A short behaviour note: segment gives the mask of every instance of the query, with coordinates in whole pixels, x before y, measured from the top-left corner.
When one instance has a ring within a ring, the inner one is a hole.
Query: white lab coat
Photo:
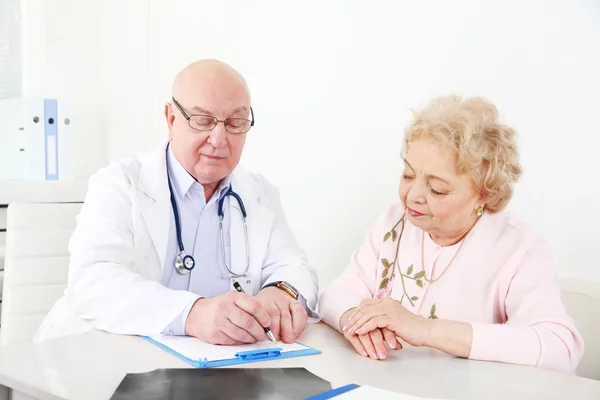
[[[158,335],[196,296],[188,291],[172,290],[162,285],[163,267],[172,268],[174,260],[165,260],[172,209],[167,181],[165,143],[152,152],[113,163],[97,172],[90,180],[88,192],[69,245],[70,257],[68,284],[64,296],[56,302],[37,332],[34,341],[97,329],[120,334]],[[282,280],[289,282],[299,290],[311,311],[316,309],[318,286],[316,274],[307,264],[305,253],[298,246],[284,216],[277,189],[260,176],[238,167],[232,174],[232,185],[243,200],[246,209],[250,254],[250,277],[239,280],[247,294],[256,294],[265,283]],[[231,262],[234,271],[242,271],[246,264],[243,226],[237,202],[230,201]]]

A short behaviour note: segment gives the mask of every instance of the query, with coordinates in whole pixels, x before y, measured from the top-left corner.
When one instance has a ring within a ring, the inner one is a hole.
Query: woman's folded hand
[[[392,331],[386,328],[380,329],[378,328],[364,334],[358,335],[352,335],[344,332],[344,336],[352,345],[357,352],[362,355],[377,360],[381,360],[386,358],[389,350],[398,350],[402,349],[402,345],[397,341],[396,336]],[[354,308],[345,312],[340,319],[340,328],[347,324],[348,318],[353,314],[356,309]]]
[[[385,329],[391,331],[397,337],[414,346],[422,346],[426,343],[429,332],[429,321],[423,317],[413,314],[405,308],[397,301],[390,298],[385,298],[381,299],[371,299],[363,300],[359,306],[346,312],[342,318],[343,321],[345,315],[349,314],[341,328],[345,335],[358,336],[365,335],[376,330],[381,330]]]

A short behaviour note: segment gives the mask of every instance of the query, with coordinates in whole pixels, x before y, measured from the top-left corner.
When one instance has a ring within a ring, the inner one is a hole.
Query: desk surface
[[[393,354],[383,361],[370,360],[356,354],[339,334],[323,324],[310,325],[299,341],[323,351],[318,355],[247,364],[247,368],[268,367],[304,367],[313,373],[329,381],[336,387],[350,383],[364,384],[418,396],[451,399],[600,399],[600,381],[592,380],[535,368],[496,363],[478,362],[455,358],[433,350],[424,348],[407,348]],[[41,399],[69,399],[108,400],[127,373],[144,372],[160,368],[191,368],[191,366],[138,337],[112,335],[97,331],[51,340],[38,344],[17,345],[0,348],[0,384]]]

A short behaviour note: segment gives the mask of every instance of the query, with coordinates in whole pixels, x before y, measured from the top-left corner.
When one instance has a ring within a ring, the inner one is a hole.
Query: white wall
[[[47,43],[64,51],[63,58],[47,54],[47,73],[58,77],[51,87],[78,100],[83,113],[93,107],[107,137],[108,157],[115,158],[150,148],[165,138],[162,110],[174,74],[187,63],[200,58],[216,57],[232,64],[246,76],[251,87],[257,124],[249,134],[243,165],[263,173],[280,187],[291,225],[325,285],[346,265],[350,253],[360,244],[370,223],[394,200],[401,168],[399,153],[403,129],[410,117],[409,108],[421,105],[432,96],[450,93],[487,96],[496,103],[507,121],[518,129],[525,174],[511,206],[526,217],[555,246],[560,275],[600,281],[600,266],[595,253],[600,214],[595,211],[600,190],[597,161],[599,129],[596,117],[600,108],[600,5],[593,0],[555,1],[369,1],[210,1],[172,0],[84,2],[54,0],[59,6],[68,4],[77,21],[63,24],[66,17],[57,10]],[[89,48],[89,41],[101,48],[100,53]],[[73,28],[76,37],[62,35]]]
[[[22,86],[21,71],[21,49],[20,42],[21,38],[20,29],[20,5],[19,0],[4,0],[0,2],[0,99],[7,98],[17,97],[21,95]]]
[[[30,97],[57,98],[60,104],[68,108],[76,151],[74,159],[74,166],[76,178],[84,179],[107,162],[108,157],[107,146],[112,115],[107,114],[106,103],[116,94],[105,91],[105,78],[111,56],[105,57],[107,45],[104,40],[105,32],[109,31],[111,17],[100,2],[67,0],[21,0],[22,8],[22,32],[23,96]]]

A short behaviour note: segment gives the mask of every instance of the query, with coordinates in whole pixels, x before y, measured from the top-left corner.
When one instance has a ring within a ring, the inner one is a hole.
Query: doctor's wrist
[[[199,315],[198,308],[203,306],[203,302],[207,299],[203,298],[198,298],[192,305],[188,314],[185,323],[185,335],[190,336],[197,337],[198,335],[197,329],[201,321],[196,317]]]
[[[283,281],[276,281],[267,284],[260,290],[263,290],[267,288],[272,287],[279,289],[286,293],[295,300],[298,300],[299,296],[299,293],[297,289],[293,286],[287,282]]]

